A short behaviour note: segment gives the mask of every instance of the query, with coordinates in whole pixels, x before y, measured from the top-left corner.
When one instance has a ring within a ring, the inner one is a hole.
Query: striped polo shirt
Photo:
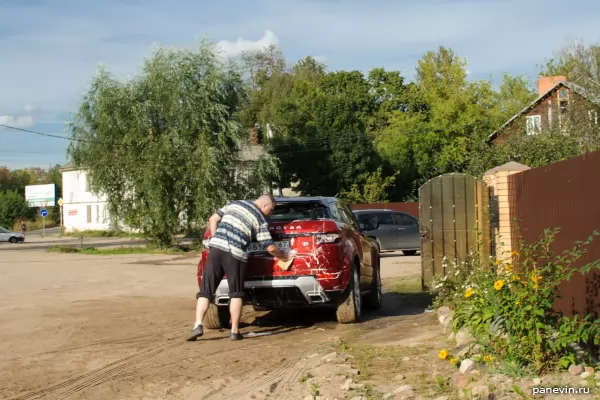
[[[216,212],[222,218],[214,235],[209,242],[209,247],[218,249],[229,252],[235,258],[241,261],[247,261],[247,247],[253,240],[266,247],[274,243],[268,228],[268,223],[264,215],[261,211],[253,202],[244,200],[239,200],[231,202]]]

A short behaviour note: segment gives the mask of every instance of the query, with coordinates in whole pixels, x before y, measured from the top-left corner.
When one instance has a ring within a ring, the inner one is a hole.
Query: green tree
[[[389,176],[383,176],[382,166],[380,167],[374,172],[367,174],[362,185],[354,184],[351,186],[350,190],[342,192],[341,197],[351,204],[363,204],[384,203],[389,201],[389,193],[394,184],[397,174]]]
[[[10,230],[12,226],[18,219],[28,216],[29,210],[25,199],[17,190],[11,190],[9,191],[0,192],[0,225]]]
[[[203,225],[207,217],[228,200],[232,200],[243,192],[240,184],[234,180],[234,170],[239,161],[239,151],[249,138],[247,132],[236,120],[245,100],[245,90],[240,71],[232,65],[220,62],[213,44],[203,41],[196,50],[172,50],[161,47],[144,62],[141,74],[126,82],[119,82],[104,69],[99,70],[70,125],[72,143],[67,151],[76,166],[86,168],[89,172],[91,190],[106,194],[111,215],[120,222],[139,229],[150,239],[161,245],[170,245],[176,232],[180,229],[183,217],[189,227]]]
[[[56,165],[49,169],[46,175],[43,180],[42,184],[54,184],[55,186],[56,201],[58,202],[58,199],[62,197],[62,173],[59,171],[60,165]],[[48,211],[49,213],[48,217],[52,222],[56,224],[60,224],[60,206],[57,205],[53,207],[48,207]]]

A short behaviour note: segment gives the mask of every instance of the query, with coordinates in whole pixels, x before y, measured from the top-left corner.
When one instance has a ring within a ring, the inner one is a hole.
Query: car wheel
[[[378,256],[377,266],[374,270],[375,275],[373,278],[369,294],[365,298],[365,304],[371,309],[376,310],[382,308],[382,301],[383,297],[382,292],[382,287],[380,271],[380,261]]]
[[[13,237],[12,236],[9,240],[10,243],[14,243],[13,244],[18,242],[17,238]]]
[[[417,251],[415,250],[404,250],[402,251],[404,255],[409,256],[413,256],[415,255]]]
[[[358,266],[354,265],[352,271],[350,279],[348,283],[350,289],[345,299],[337,308],[336,314],[338,322],[343,324],[360,322],[362,314],[362,300],[360,290],[360,279],[358,270]]]
[[[225,329],[229,327],[231,318],[229,308],[228,306],[217,306],[214,304],[210,304],[209,308],[206,313],[204,319],[203,325],[209,329]]]

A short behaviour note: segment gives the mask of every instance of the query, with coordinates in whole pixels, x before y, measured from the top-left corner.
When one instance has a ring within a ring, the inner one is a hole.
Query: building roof
[[[523,171],[531,169],[529,166],[513,161],[510,161],[510,162],[504,164],[496,167],[485,172],[484,175],[491,175],[497,173],[495,172],[504,171]]]
[[[508,120],[501,126],[496,130],[488,136],[488,141],[493,139],[503,130],[511,124],[518,118],[524,114],[531,110],[536,106],[560,86],[563,86],[569,89],[573,92],[581,96],[594,103],[600,105],[600,100],[591,96],[584,88],[574,83],[561,80],[544,93],[537,98],[523,109]]]
[[[76,169],[71,161],[68,162],[60,167],[58,170],[61,172],[64,172],[74,170]]]

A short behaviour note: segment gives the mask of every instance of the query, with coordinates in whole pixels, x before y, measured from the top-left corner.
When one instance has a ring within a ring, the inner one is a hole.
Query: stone
[[[383,400],[388,400],[396,396],[392,393],[388,393],[383,396]]]
[[[405,378],[405,376],[401,374],[399,374],[395,376],[395,380],[404,380]]]
[[[352,398],[350,399],[352,400],[363,400],[367,399],[363,396],[356,396]]]
[[[455,373],[451,378],[451,381],[454,386],[459,391],[465,388],[469,385],[469,378],[466,376],[459,373]]]
[[[403,357],[402,360],[403,362],[407,362],[411,360],[410,357]]]
[[[589,372],[585,371],[580,374],[580,378],[585,379],[586,379],[592,375]]]
[[[442,306],[437,309],[437,314],[440,315],[450,315],[451,313],[451,311],[449,307],[447,306]]]
[[[322,357],[321,360],[322,362],[326,362],[326,363],[334,361],[338,356],[337,352],[332,352]]]
[[[534,378],[532,381],[534,385],[540,385],[542,381],[540,378]]]
[[[434,399],[436,400],[449,400],[449,396],[441,396],[436,398]]]
[[[355,375],[360,375],[360,370],[356,369],[351,369],[347,372],[350,374]]]
[[[474,398],[486,398],[490,395],[490,391],[488,386],[482,385],[477,385],[479,386],[475,386],[471,389],[471,393]]]
[[[584,372],[584,367],[580,365],[573,364],[569,366],[568,371],[571,375],[579,375]]]
[[[450,316],[446,315],[442,315],[438,317],[438,320],[441,325],[445,327],[450,324],[451,319]]]
[[[343,383],[345,384],[341,385],[340,389],[345,391],[349,391],[351,389],[351,385],[354,383],[352,379],[348,379]]]
[[[461,363],[459,370],[462,374],[465,374],[470,372],[474,370],[475,368],[475,363],[473,360],[469,359],[464,359]]]
[[[461,342],[468,339],[471,339],[472,337],[471,333],[465,328],[461,328],[463,329],[458,330],[455,335],[455,340],[458,346],[460,342]]]
[[[467,338],[459,341],[457,341],[457,343],[456,347],[458,348],[462,347],[467,346],[472,343],[476,343],[476,339],[472,338]]]
[[[412,387],[409,385],[403,385],[398,387],[392,392],[395,394],[403,393],[412,392]]]
[[[592,367],[588,366],[584,368],[585,372],[589,372],[590,374],[591,375],[595,373],[595,369]]]
[[[448,334],[448,339],[449,341],[454,342],[455,340],[455,334],[454,332],[450,332],[449,336]]]

